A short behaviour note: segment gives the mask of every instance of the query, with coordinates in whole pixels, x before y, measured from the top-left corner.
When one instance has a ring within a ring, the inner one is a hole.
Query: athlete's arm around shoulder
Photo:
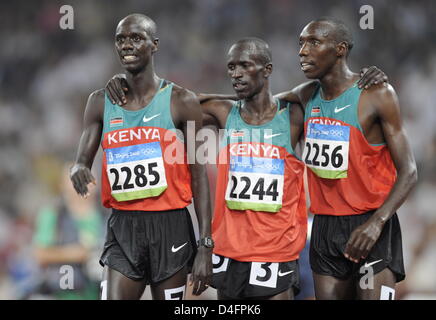
[[[90,183],[96,183],[94,178],[91,173],[91,169],[95,155],[98,150],[100,142],[103,126],[104,102],[104,90],[100,89],[91,93],[88,99],[84,114],[83,125],[83,129],[76,156],[75,162],[70,171],[70,178],[77,193],[86,197],[88,193],[87,185]]]
[[[313,95],[314,91],[318,85],[318,81],[314,80],[313,81],[309,81],[299,85],[288,91],[282,92],[275,95],[274,97],[291,103],[298,103],[303,109],[303,113],[307,103]]]
[[[184,133],[188,156],[188,162],[190,167],[191,177],[191,186],[193,194],[195,210],[199,226],[200,239],[211,236],[211,207],[209,187],[206,166],[202,164],[196,159],[197,151],[200,145],[196,138],[198,132],[202,127],[202,113],[200,104],[197,97],[193,92],[175,85],[173,88],[172,102],[173,106],[173,119],[176,125],[181,127]],[[194,285],[193,290],[193,295],[198,295],[202,293],[211,282],[212,270],[212,249],[201,246],[198,251],[194,261],[190,283]]]
[[[183,130],[183,131],[187,128],[188,124],[192,126],[195,124],[195,130],[197,131],[202,128],[202,109],[196,94],[193,92],[187,89],[174,84],[172,93],[171,102],[171,113],[173,121],[177,128]]]
[[[235,102],[234,100],[227,99],[223,97],[222,99],[220,98],[209,99],[205,101],[201,102],[201,104],[203,115],[203,125],[212,125],[219,129],[224,129],[229,112],[230,113],[231,109]]]

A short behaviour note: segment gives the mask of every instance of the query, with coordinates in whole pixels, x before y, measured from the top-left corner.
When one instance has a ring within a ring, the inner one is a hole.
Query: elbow
[[[403,190],[407,192],[407,193],[413,189],[417,183],[418,179],[418,174],[416,164],[414,161],[397,172],[397,181],[402,181],[398,183],[401,183]]]
[[[412,188],[417,184],[418,180],[418,172],[417,168],[416,163],[412,163],[414,164],[410,167],[408,174],[408,179],[410,186],[410,188]]]
[[[416,166],[414,167],[413,176],[413,184],[416,185],[418,181],[418,172]]]

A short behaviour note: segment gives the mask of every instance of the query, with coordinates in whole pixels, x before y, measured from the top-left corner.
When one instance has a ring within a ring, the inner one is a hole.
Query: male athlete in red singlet
[[[192,270],[193,292],[197,296],[208,286],[212,272],[211,254],[213,249],[202,245],[197,249],[189,213],[186,208],[194,197],[195,209],[199,222],[201,244],[210,238],[210,200],[207,176],[204,166],[195,161],[190,161],[197,148],[186,148],[185,141],[176,134],[179,129],[186,138],[189,120],[195,125],[195,134],[202,126],[201,108],[195,94],[157,76],[154,71],[153,54],[159,49],[155,23],[145,15],[133,14],[121,20],[116,30],[115,45],[122,65],[127,73],[127,82],[130,89],[126,96],[126,103],[122,106],[113,104],[105,94],[104,90],[98,90],[90,95],[84,115],[84,128],[78,149],[76,161],[71,170],[71,179],[77,192],[83,196],[88,193],[87,184],[95,181],[90,170],[100,142],[103,148],[102,185],[102,201],[104,206],[112,209],[107,228],[106,242],[100,261],[105,267],[102,285],[102,299],[140,299],[147,284],[151,284],[151,291],[154,299],[179,299],[184,297],[186,277],[194,259]]]
[[[213,268],[213,286],[218,289],[218,299],[272,299],[277,300],[292,299],[299,290],[298,257],[306,242],[307,218],[303,181],[304,165],[294,150],[303,131],[303,114],[300,106],[289,104],[274,98],[270,91],[269,78],[272,71],[272,59],[269,47],[263,40],[255,38],[246,38],[235,43],[228,52],[227,69],[239,101],[225,100],[209,100],[203,104],[204,124],[212,124],[221,129],[227,129],[221,142],[218,158],[218,172],[212,233],[215,242]]]
[[[315,215],[312,232],[310,255],[315,284],[316,299],[394,299],[395,283],[405,278],[403,262],[401,232],[396,211],[404,201],[417,179],[416,164],[401,120],[399,103],[394,89],[389,84],[380,84],[363,91],[356,84],[360,77],[347,66],[347,57],[353,45],[351,33],[342,22],[331,19],[321,19],[309,23],[302,31],[300,37],[300,58],[302,70],[308,78],[319,80],[306,83],[289,92],[279,94],[279,98],[294,102],[299,101],[305,108],[305,146],[303,159],[308,167],[308,176],[311,210]]]

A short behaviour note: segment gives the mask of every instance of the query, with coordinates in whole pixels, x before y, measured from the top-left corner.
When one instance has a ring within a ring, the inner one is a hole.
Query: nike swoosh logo
[[[381,260],[374,261],[370,263],[367,263],[367,261],[364,265],[365,268],[367,268],[373,265],[382,261],[383,261],[383,259],[379,259]]]
[[[334,112],[337,113],[351,106],[352,105],[347,105],[341,108],[339,108],[335,107]]]
[[[269,139],[273,137],[281,135],[283,133],[276,133],[278,134],[274,134],[270,135],[266,134],[264,136],[265,139]]]
[[[145,115],[143,118],[143,122],[147,122],[159,116],[160,114],[161,113],[154,115],[149,118],[148,119]]]
[[[282,273],[279,269],[278,276],[282,277],[280,276],[284,276],[293,272],[295,271],[293,270],[285,272]]]
[[[174,247],[174,245],[172,246],[171,251],[174,253],[178,251],[182,248],[188,243],[186,241],[185,243],[177,247]]]

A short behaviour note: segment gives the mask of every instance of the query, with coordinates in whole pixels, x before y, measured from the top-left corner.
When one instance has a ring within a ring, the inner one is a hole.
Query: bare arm
[[[369,103],[373,106],[380,121],[385,139],[395,166],[397,171],[397,179],[385,202],[371,217],[366,223],[356,229],[351,235],[346,247],[345,252],[346,257],[357,263],[361,258],[365,258],[379,237],[384,225],[392,216],[402,204],[417,181],[417,170],[415,160],[411,150],[407,135],[403,126],[400,114],[400,109],[397,96],[393,88],[389,85],[385,84],[371,90],[369,94]]]
[[[187,141],[188,162],[190,166],[191,178],[191,184],[193,195],[195,211],[198,219],[200,239],[211,235],[211,204],[208,177],[205,165],[199,163],[196,158],[197,151],[201,143],[194,139],[194,141]],[[189,136],[187,131],[194,130],[189,133],[195,137],[202,126],[202,114],[201,107],[195,94],[186,90],[182,89],[178,95],[176,116],[182,125],[185,138]],[[191,277],[191,284],[194,283],[193,292],[194,296],[202,293],[211,282],[212,270],[212,249],[200,245],[195,259]]]
[[[198,93],[197,96],[201,104],[202,104],[211,100],[230,100],[237,101],[238,99],[236,95],[217,94],[212,94]]]
[[[223,123],[222,119],[225,113],[225,118],[228,113],[223,109],[228,109],[228,106],[232,104],[232,101],[237,100],[237,97],[233,95],[217,94],[206,94],[200,93],[196,95],[202,106],[203,116],[203,126],[212,125],[220,129]],[[129,89],[124,74],[116,74],[106,83],[105,91],[113,104],[124,105],[127,101],[125,95]]]
[[[201,102],[201,106],[203,115],[203,125],[212,125],[219,129],[224,129],[225,125],[228,115],[234,102],[233,100],[219,99],[212,99]]]
[[[274,97],[294,104],[298,104],[304,108],[311,97],[317,85],[318,81],[310,81],[299,85],[288,91],[282,92],[275,95]]]
[[[292,104],[290,107],[290,119],[291,139],[292,147],[295,151],[298,144],[298,143],[302,141],[304,130],[304,112],[300,104]]]
[[[122,105],[126,103],[126,98],[125,93],[129,90],[125,74],[116,74],[108,81],[105,87],[105,91],[113,104]],[[197,93],[197,98],[201,104],[205,103],[212,100],[238,100],[237,95],[219,94],[215,94]]]
[[[282,92],[276,95],[275,94],[275,98],[281,99],[291,103],[297,103],[305,107],[307,103],[311,97],[318,82],[319,81],[309,81],[299,85],[288,91]],[[358,83],[359,88],[363,88],[367,89],[376,84],[389,81],[385,73],[381,70],[374,66],[370,67],[365,67],[361,69],[360,74],[361,77]]]
[[[101,137],[103,125],[104,99],[104,90],[99,90],[94,92],[89,96],[84,116],[84,128],[80,140],[75,162],[70,171],[70,177],[76,192],[82,196],[87,196],[88,192],[88,187],[86,186],[90,183],[96,183],[94,178],[91,173],[91,169],[96,153],[98,149]]]
[[[127,102],[125,94],[128,90],[128,87],[125,74],[116,74],[108,81],[105,87],[105,90],[113,104],[123,105]],[[375,66],[363,67],[360,72],[361,78],[358,83],[359,87],[367,89],[373,85],[384,82],[388,82],[388,78],[386,74]],[[315,81],[310,81],[288,91],[277,94],[275,97],[293,103],[299,103],[304,106],[307,101],[301,94],[300,90],[307,84],[317,82]],[[198,93],[197,97],[201,103],[214,99],[221,100],[239,100],[235,95],[217,94],[208,94]]]
[[[392,86],[386,85],[381,90],[377,90],[374,103],[380,119],[384,136],[392,158],[397,171],[397,179],[388,197],[382,206],[376,213],[376,217],[383,224],[392,216],[403,203],[411,190],[417,181],[417,171],[416,164],[405,129],[402,122],[398,98]]]

